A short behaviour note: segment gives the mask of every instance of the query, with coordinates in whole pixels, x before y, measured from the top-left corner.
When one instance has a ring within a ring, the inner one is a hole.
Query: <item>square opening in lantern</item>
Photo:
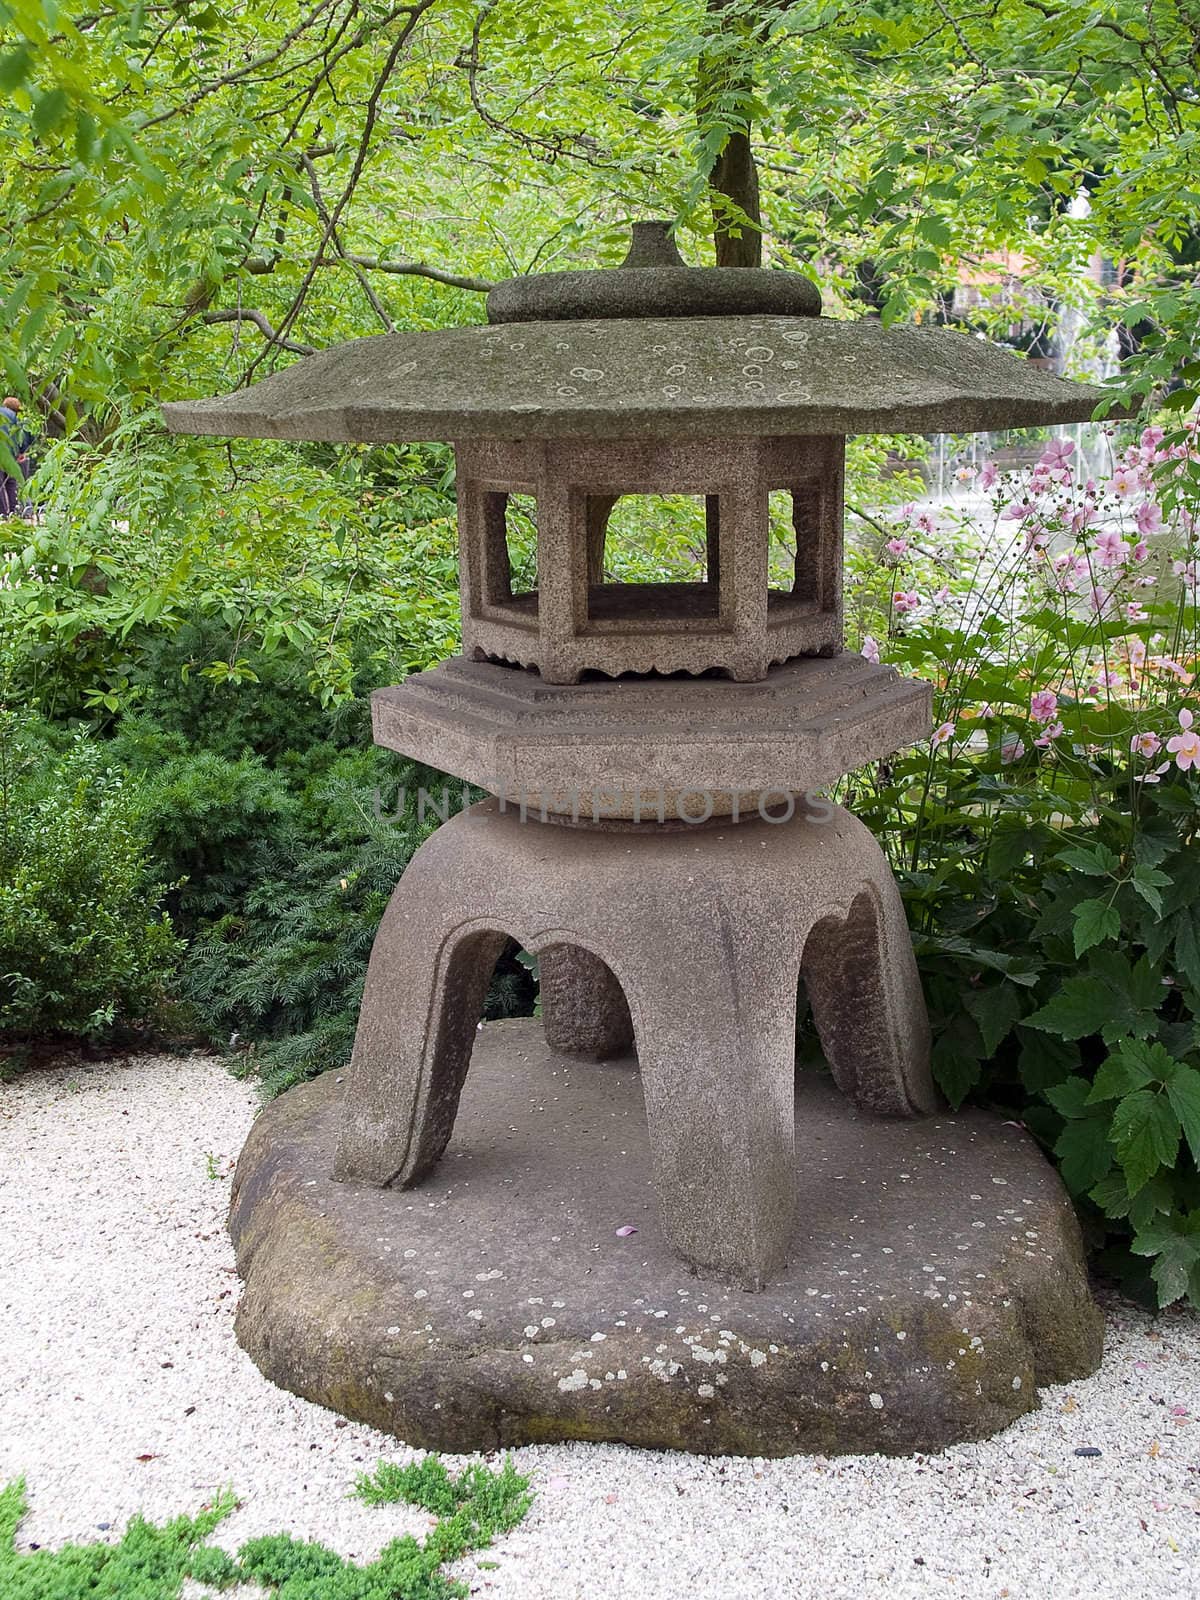
[[[840,544],[833,539],[825,490],[816,478],[787,489],[774,489],[769,494],[768,617],[774,622],[832,611],[837,607],[835,563],[841,559]]]
[[[719,574],[719,499],[718,495],[629,493],[621,495],[586,493],[582,497],[582,531],[586,544],[587,584],[586,631],[665,631],[718,627],[720,617]]]
[[[536,622],[538,610],[538,538],[536,497],[529,492],[488,489],[480,495],[478,515],[482,517],[484,566],[482,574],[483,601],[487,609],[509,614],[513,620]]]

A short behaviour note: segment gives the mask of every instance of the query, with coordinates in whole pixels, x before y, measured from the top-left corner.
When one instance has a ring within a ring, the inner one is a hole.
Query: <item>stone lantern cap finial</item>
[[[776,316],[820,316],[821,294],[813,281],[798,273],[752,268],[692,268],[684,262],[675,244],[672,223],[655,220],[632,223],[632,242],[625,260],[615,270],[582,270],[521,276],[497,285],[487,297],[488,322],[494,323],[659,317]]]

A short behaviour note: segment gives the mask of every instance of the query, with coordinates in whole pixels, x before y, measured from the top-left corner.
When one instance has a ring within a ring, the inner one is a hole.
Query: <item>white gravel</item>
[[[242,1500],[219,1534],[231,1549],[255,1534],[287,1530],[366,1559],[400,1531],[424,1532],[432,1519],[407,1507],[370,1510],[346,1498],[356,1473],[383,1457],[408,1458],[397,1442],[279,1391],[265,1381],[233,1341],[237,1284],[224,1223],[231,1167],[255,1110],[255,1093],[206,1058],[141,1057],[126,1064],[72,1063],[28,1074],[0,1092],[0,1483],[24,1474],[33,1510],[21,1530],[21,1545],[116,1537],[134,1510],[157,1519],[195,1510],[225,1484]],[[503,1600],[770,1600],[948,1595],[957,1597],[1194,1596],[1200,1589],[1200,1316],[1173,1312],[1155,1320],[1121,1302],[1110,1305],[1106,1359],[1095,1379],[1043,1393],[1043,1408],[993,1441],[914,1460],[797,1457],[787,1461],[709,1460],[609,1446],[547,1446],[514,1452],[538,1492],[530,1517],[495,1550],[462,1565],[474,1592]]]

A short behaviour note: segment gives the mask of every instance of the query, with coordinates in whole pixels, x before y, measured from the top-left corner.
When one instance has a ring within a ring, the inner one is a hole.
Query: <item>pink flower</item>
[[[861,651],[862,656],[873,665],[878,665],[880,661],[880,648],[878,643],[872,636],[866,636],[863,640]]]
[[[1030,705],[1030,714],[1033,720],[1042,723],[1048,723],[1054,718],[1058,705],[1057,694],[1053,691],[1047,689],[1036,692],[1031,698]]]
[[[1071,531],[1077,535],[1085,530],[1096,518],[1096,508],[1093,501],[1087,498],[1072,513],[1068,521],[1068,525]]]
[[[1039,475],[1051,482],[1069,484],[1072,478],[1071,461],[1075,446],[1072,441],[1062,438],[1057,438],[1050,441],[1035,468],[1035,476]]]
[[[921,598],[918,592],[912,591],[899,591],[893,595],[893,604],[897,612],[903,615],[916,609],[921,605]]]
[[[1121,498],[1126,498],[1135,493],[1139,486],[1139,476],[1127,467],[1122,466],[1117,468],[1107,486],[1110,492]]]
[[[968,464],[963,464],[956,469],[955,473],[955,477],[958,482],[963,483],[970,482],[972,478],[976,476],[976,469],[972,466]]]
[[[921,531],[932,536],[936,531],[936,521],[932,514],[928,512],[923,512],[916,519],[916,527]]]
[[[909,547],[907,539],[902,538],[897,538],[888,541],[885,545],[885,550],[892,556],[898,558],[902,557],[907,551]]]
[[[1147,620],[1147,614],[1143,605],[1138,602],[1128,602],[1126,605],[1126,612],[1127,620],[1131,622],[1140,622]]]
[[[1137,563],[1143,563],[1148,559],[1149,553],[1149,548],[1144,539],[1137,541],[1132,552],[1132,559]]]
[[[1151,784],[1158,784],[1161,780],[1162,775],[1169,770],[1170,761],[1161,763],[1152,773],[1137,775],[1135,780],[1140,783]]]
[[[1075,450],[1075,443],[1060,436],[1051,440],[1042,454],[1039,464],[1055,470],[1067,467]]]
[[[936,605],[943,605],[948,599],[950,594],[949,585],[943,585],[932,595],[932,602]]]
[[[995,483],[999,475],[995,464],[990,460],[985,462],[979,474],[979,487],[984,490],[991,488]]]
[[[1056,720],[1045,727],[1043,734],[1034,741],[1036,747],[1049,747],[1053,740],[1061,736],[1065,730],[1062,722]]]
[[[1189,709],[1180,710],[1178,719],[1181,732],[1167,740],[1167,750],[1174,755],[1176,764],[1181,771],[1186,771],[1193,767],[1200,767],[1200,735],[1192,729],[1193,715]]]
[[[1145,500],[1136,508],[1135,519],[1139,533],[1144,537],[1159,530],[1162,525],[1162,517],[1161,508],[1157,502],[1150,500]],[[1143,555],[1140,559],[1146,559]]]
[[[1015,737],[1001,743],[1001,762],[1006,765],[1014,763],[1023,757],[1026,752],[1026,748],[1023,742],[1019,737]]]
[[[1164,438],[1164,430],[1155,424],[1145,428],[1141,436],[1140,442],[1143,449],[1155,450]]]
[[[1123,564],[1131,552],[1129,544],[1115,531],[1106,530],[1100,532],[1096,537],[1093,552],[1098,558],[1102,568],[1107,569]]]
[[[934,732],[931,741],[932,746],[936,748],[949,742],[955,733],[955,723],[951,721],[943,722]]]
[[[1149,665],[1156,670],[1165,672],[1175,677],[1182,682],[1186,682],[1189,676],[1186,670],[1176,661],[1170,657],[1157,655],[1150,657]]]
[[[1182,579],[1185,587],[1193,592],[1200,588],[1200,558],[1194,557],[1188,561],[1177,560],[1172,563],[1172,571],[1174,575]]]
[[[1162,741],[1155,733],[1148,731],[1134,735],[1130,744],[1131,753],[1137,754],[1146,759],[1151,759],[1158,753],[1162,746]]]
[[[1029,500],[1025,499],[1021,501],[1013,501],[1000,512],[1001,520],[1023,521],[1035,512],[1035,508]]]
[[[1101,587],[1092,585],[1088,598],[1090,607],[1097,615],[1101,615],[1107,608],[1112,598],[1111,592]]]

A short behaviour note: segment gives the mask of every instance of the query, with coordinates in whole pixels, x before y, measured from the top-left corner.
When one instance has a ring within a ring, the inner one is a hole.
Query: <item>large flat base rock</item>
[[[264,1373],[285,1388],[421,1446],[458,1451],[578,1437],[709,1453],[914,1452],[989,1435],[1037,1405],[1037,1386],[1080,1378],[1099,1365],[1103,1326],[1087,1287],[1078,1226],[1056,1175],[1022,1130],[978,1111],[891,1122],[857,1112],[820,1073],[797,1076],[797,1228],[787,1273],[757,1294],[693,1276],[670,1252],[658,1226],[640,1084],[634,1059],[584,1063],[551,1052],[537,1020],[512,1020],[481,1029],[453,1140],[437,1171],[417,1189],[399,1192],[336,1184],[329,1179],[343,1080],[332,1074],[287,1092],[258,1118],[238,1163],[230,1221],[244,1286],[237,1337]]]

